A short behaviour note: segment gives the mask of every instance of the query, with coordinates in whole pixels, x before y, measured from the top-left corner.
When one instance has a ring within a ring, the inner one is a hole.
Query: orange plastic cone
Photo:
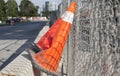
[[[62,21],[62,19],[60,17],[54,24],[53,26],[52,24],[52,26],[48,31],[36,44],[37,46],[43,50],[45,50],[51,47],[52,41],[56,33],[56,31],[57,31],[59,26]]]
[[[70,6],[69,6],[67,11],[62,15],[62,17],[57,20],[57,21],[48,31],[38,42],[37,44],[36,42],[36,46],[39,47],[37,48],[42,50],[40,52],[39,50],[36,54],[35,51],[32,49],[30,49],[29,52],[30,55],[33,61],[33,62],[37,68],[38,67],[41,71],[43,71],[49,74],[56,74],[57,68],[59,64],[62,54],[64,46],[66,42],[68,35],[70,31],[70,29],[72,25],[74,15],[76,8],[76,4],[75,2],[71,2]]]
[[[42,51],[40,50],[45,50],[51,47],[52,41],[58,29],[60,24],[61,24],[62,20],[62,18],[59,18],[52,26],[43,36],[37,43],[32,43],[31,47],[30,48],[36,53]]]

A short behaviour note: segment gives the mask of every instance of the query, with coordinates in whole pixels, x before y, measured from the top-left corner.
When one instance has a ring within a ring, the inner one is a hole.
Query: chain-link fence
[[[71,33],[69,37],[68,48],[69,46],[68,59],[68,67],[67,71],[68,76],[120,76],[120,0],[72,0],[77,2],[77,10],[75,15],[75,19],[73,24],[73,28],[71,29]]]

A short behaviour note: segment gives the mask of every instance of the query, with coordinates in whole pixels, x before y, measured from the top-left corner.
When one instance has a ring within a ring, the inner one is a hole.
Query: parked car
[[[7,21],[5,22],[10,24],[12,21],[14,23],[21,22],[21,19],[19,18],[15,18],[11,19],[5,20]]]
[[[17,18],[12,20],[15,22],[20,22],[22,20],[19,18]]]
[[[6,20],[6,23],[10,24],[12,20],[13,19],[10,19]]]

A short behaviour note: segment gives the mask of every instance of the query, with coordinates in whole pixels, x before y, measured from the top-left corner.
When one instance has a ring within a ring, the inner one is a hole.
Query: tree
[[[39,9],[39,6],[36,6],[37,9]]]
[[[43,11],[42,14],[42,16],[46,16],[48,19],[50,17],[51,11]]]
[[[18,16],[18,6],[16,1],[14,0],[8,0],[6,4],[6,12],[7,16],[15,17]]]
[[[0,21],[1,19],[2,21],[5,16],[5,4],[4,0],[0,0]]]
[[[28,16],[26,17],[31,16],[38,16],[38,7],[34,6],[34,5],[31,1],[27,0],[22,0],[20,4],[20,15],[23,16]]]

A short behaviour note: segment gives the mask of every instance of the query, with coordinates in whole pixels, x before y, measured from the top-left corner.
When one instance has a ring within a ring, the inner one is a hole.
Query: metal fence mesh
[[[77,2],[77,10],[75,15],[75,19],[73,24],[73,28],[71,29],[71,33],[69,37],[69,53],[68,66],[72,66],[70,67],[68,67],[68,76],[120,76],[120,0],[72,0]],[[72,68],[74,70],[69,70]],[[71,55],[71,59],[70,57]],[[70,60],[72,61],[69,61]]]

